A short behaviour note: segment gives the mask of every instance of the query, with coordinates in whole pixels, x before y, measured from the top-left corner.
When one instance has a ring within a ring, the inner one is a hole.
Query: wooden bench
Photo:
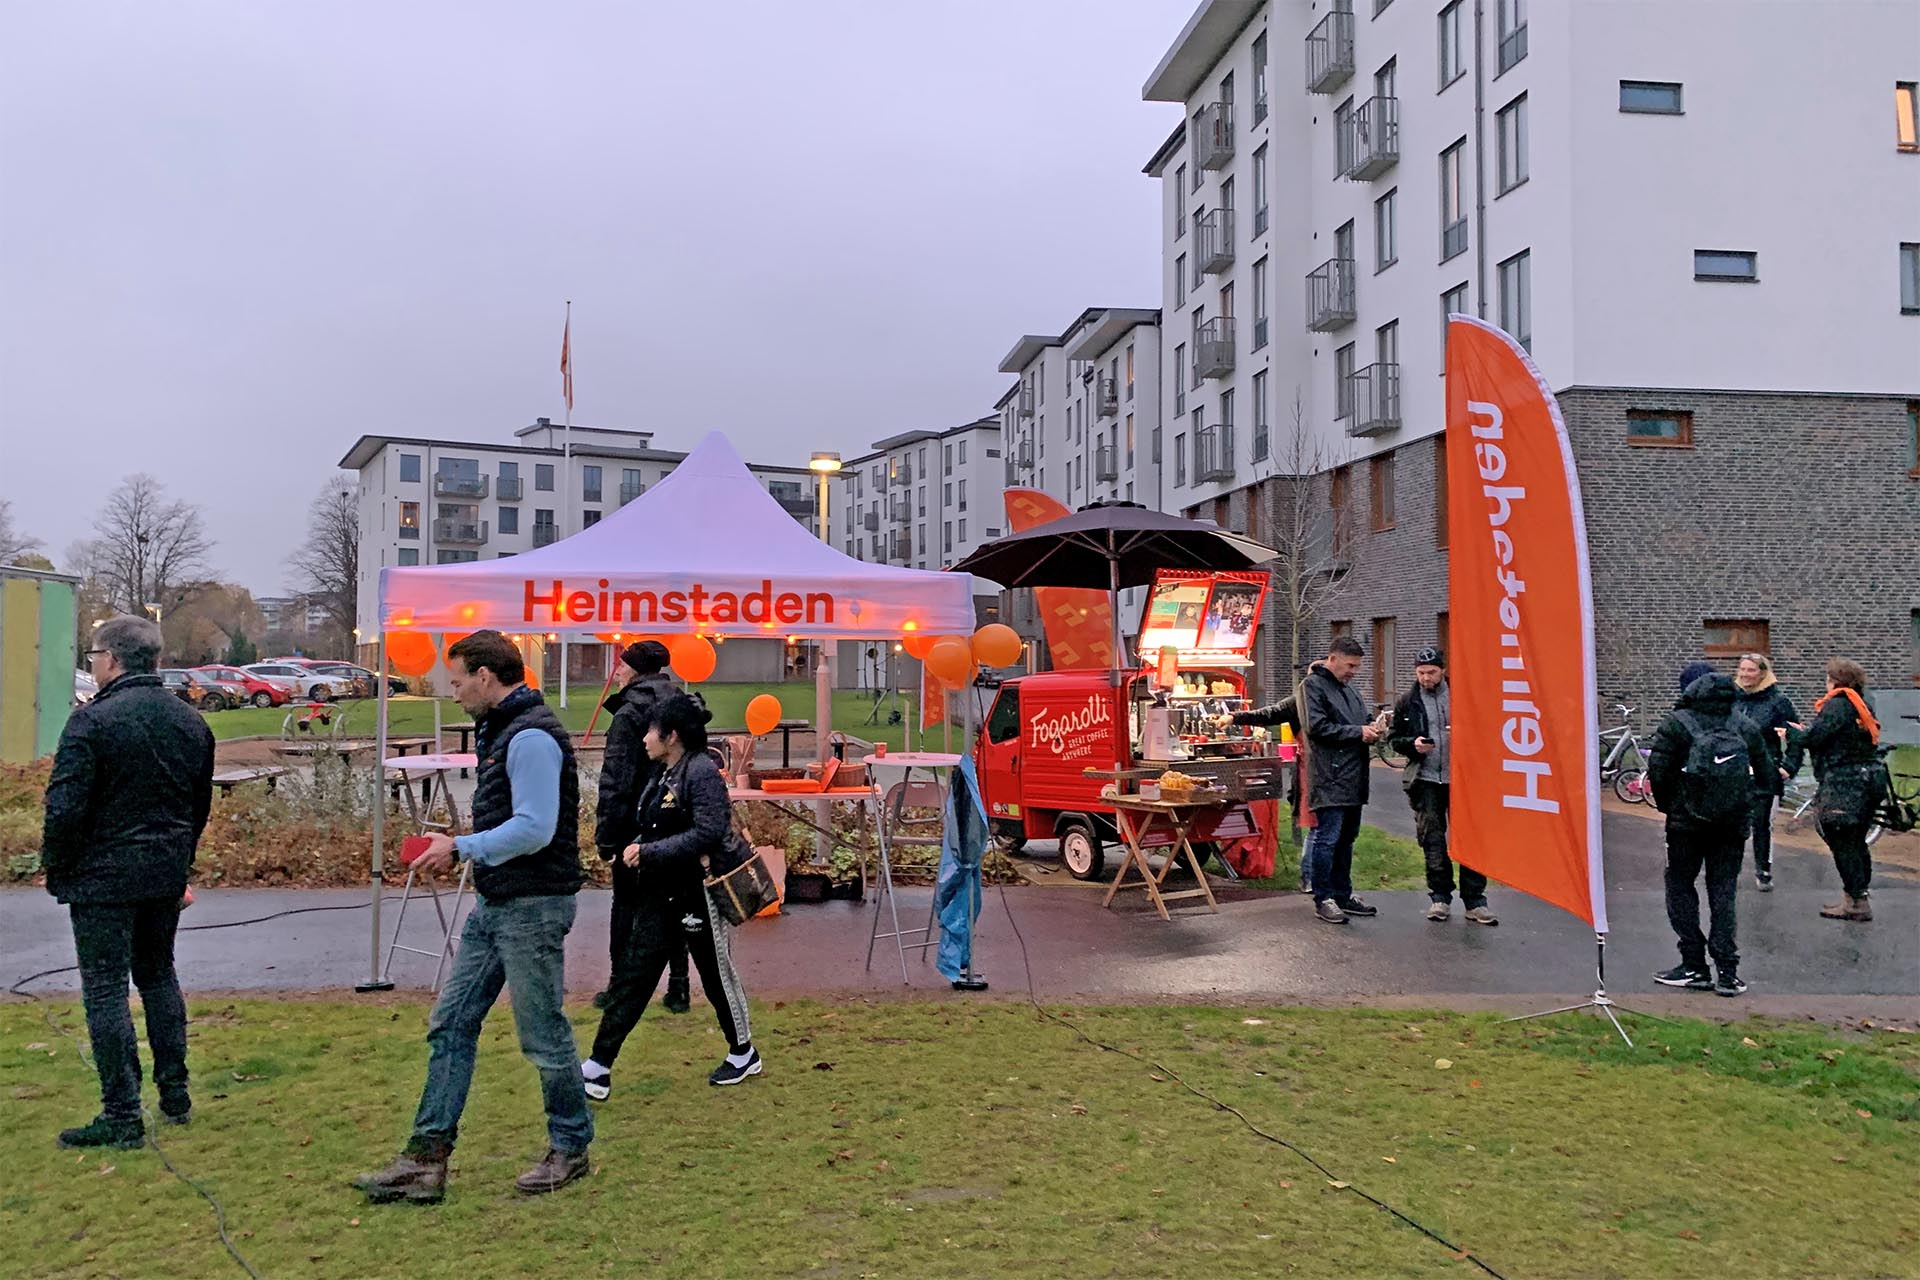
[[[256,781],[264,781],[269,792],[275,789],[278,777],[291,773],[290,768],[279,766],[263,766],[227,770],[216,774],[212,778],[213,785],[219,789],[223,797],[230,795],[236,787]]]

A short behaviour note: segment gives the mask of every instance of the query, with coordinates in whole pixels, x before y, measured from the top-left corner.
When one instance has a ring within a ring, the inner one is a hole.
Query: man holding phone
[[[1415,686],[1402,696],[1394,710],[1390,738],[1393,748],[1410,760],[1403,779],[1416,820],[1416,837],[1424,852],[1430,900],[1427,920],[1438,923],[1448,921],[1454,888],[1454,866],[1448,850],[1448,812],[1450,800],[1450,694],[1443,652],[1429,646],[1415,654]],[[1458,867],[1459,889],[1468,922],[1492,927],[1498,923],[1486,902],[1486,876],[1468,866]]]

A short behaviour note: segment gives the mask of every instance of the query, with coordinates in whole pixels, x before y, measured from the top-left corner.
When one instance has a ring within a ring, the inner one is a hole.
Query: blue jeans
[[[431,1014],[427,1036],[430,1050],[427,1078],[413,1127],[413,1145],[452,1146],[471,1083],[481,1025],[505,984],[512,987],[512,1008],[522,1052],[539,1070],[552,1147],[568,1153],[585,1152],[593,1137],[593,1123],[587,1106],[572,1027],[562,1009],[564,941],[575,919],[576,899],[572,894],[507,899],[494,904],[481,899],[467,919],[450,973]]]
[[[1316,809],[1317,824],[1309,839],[1307,851],[1313,896],[1316,900],[1330,899],[1343,900],[1353,896],[1351,877],[1352,850],[1360,825],[1362,806],[1342,806]]]

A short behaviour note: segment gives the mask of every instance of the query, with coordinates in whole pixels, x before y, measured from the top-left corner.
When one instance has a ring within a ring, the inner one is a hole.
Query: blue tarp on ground
[[[959,980],[970,965],[973,927],[979,912],[981,896],[981,863],[987,843],[987,823],[971,755],[964,753],[952,777],[942,837],[942,852],[934,899],[941,934],[936,954],[936,970],[950,982]]]

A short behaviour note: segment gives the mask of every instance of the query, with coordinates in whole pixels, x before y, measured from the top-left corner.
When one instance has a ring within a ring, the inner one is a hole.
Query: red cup
[[[421,835],[406,836],[402,842],[399,854],[399,860],[402,866],[410,866],[427,852],[430,842],[429,837]]]
[[[886,756],[888,748],[885,742],[874,744],[874,754],[877,758]]]

